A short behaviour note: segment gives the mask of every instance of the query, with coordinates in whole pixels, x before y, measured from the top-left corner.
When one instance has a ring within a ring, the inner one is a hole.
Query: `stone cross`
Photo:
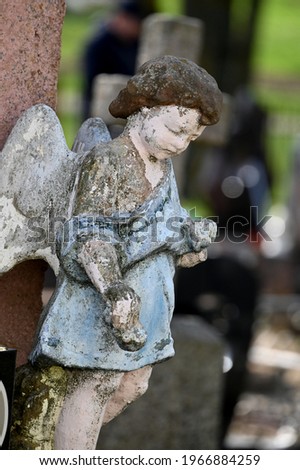
[[[213,78],[193,62],[166,55],[146,62],[129,81],[110,106],[110,112],[118,118],[128,118],[123,134],[111,140],[103,121],[92,119],[84,123],[78,134],[72,151],[68,149],[58,118],[52,109],[42,104],[29,108],[16,124],[0,156],[1,222],[0,246],[2,254],[0,272],[4,273],[24,259],[42,258],[46,260],[59,276],[56,291],[43,313],[28,365],[19,375],[17,386],[19,400],[13,424],[13,446],[17,448],[40,449],[94,449],[101,426],[112,419],[146,390],[153,365],[174,355],[170,326],[173,308],[173,275],[176,266],[192,266],[205,260],[207,247],[215,237],[215,224],[205,218],[194,222],[180,204],[170,158],[183,152],[206,128],[219,120],[222,96]]]

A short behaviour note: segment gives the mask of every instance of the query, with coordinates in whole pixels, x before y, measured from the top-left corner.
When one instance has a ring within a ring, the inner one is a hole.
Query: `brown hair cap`
[[[201,124],[206,125],[210,125],[214,124],[219,120],[222,106],[222,94],[215,80],[203,69],[188,59],[171,56],[164,56],[149,61],[143,64],[138,71],[127,83],[127,85],[111,103],[109,107],[110,113],[115,117],[126,118],[139,110],[143,107],[149,107],[168,105],[176,105],[190,108],[199,109],[201,116]]]

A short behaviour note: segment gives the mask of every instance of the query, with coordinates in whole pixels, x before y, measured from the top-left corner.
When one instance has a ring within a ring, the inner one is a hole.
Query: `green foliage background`
[[[299,21],[300,15],[300,0],[262,0],[255,41],[252,60],[252,89],[259,102],[265,107],[269,115],[268,138],[268,156],[274,177],[273,202],[285,202],[288,194],[289,181],[293,155],[292,150],[295,138],[300,128],[300,55],[299,51],[300,35]],[[71,12],[67,13],[63,27],[61,67],[59,83],[59,103],[58,112],[62,121],[68,144],[71,145],[81,120],[80,113],[81,105],[82,73],[81,57],[87,40],[101,20],[105,19],[107,12],[104,8],[98,8],[76,14]],[[160,11],[170,11],[174,13],[180,13],[184,0],[156,0]],[[237,25],[243,25],[240,16],[246,14],[241,8],[241,0],[235,0],[233,19]]]

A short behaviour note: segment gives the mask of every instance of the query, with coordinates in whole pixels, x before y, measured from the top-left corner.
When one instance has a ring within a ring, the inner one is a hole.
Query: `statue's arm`
[[[107,320],[111,325],[115,336],[119,344],[123,349],[130,350],[139,350],[145,343],[146,339],[146,335],[139,321],[140,299],[133,289],[124,282],[122,276],[116,251],[113,245],[104,241],[98,240],[90,240],[84,244],[78,256],[78,260],[84,268],[91,281],[95,287],[102,295],[108,306],[109,313]]]

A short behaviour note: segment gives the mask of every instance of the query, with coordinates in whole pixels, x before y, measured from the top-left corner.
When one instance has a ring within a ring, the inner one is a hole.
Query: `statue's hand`
[[[196,253],[193,253],[195,252],[185,254],[179,257],[177,261],[177,266],[179,267],[188,268],[193,267],[198,264],[205,261],[207,258],[207,250],[205,249],[201,251]]]
[[[125,350],[132,351],[138,350],[144,346],[147,336],[145,331],[139,320],[140,304],[140,299],[133,289],[121,282],[117,282],[105,291],[104,297],[110,305],[110,312],[108,320],[112,327],[113,333],[120,347]]]
[[[189,241],[189,251],[183,254],[177,258],[177,266],[183,267],[187,268],[192,267],[206,260],[207,258],[207,248],[214,240],[216,236],[217,228],[216,224],[212,221],[204,218],[205,219],[195,220],[189,219],[187,224],[187,228]]]
[[[211,220],[205,218],[200,220],[192,221],[193,225],[193,235],[192,239],[194,252],[198,253],[207,248],[215,239],[217,231],[217,227],[215,223]]]

